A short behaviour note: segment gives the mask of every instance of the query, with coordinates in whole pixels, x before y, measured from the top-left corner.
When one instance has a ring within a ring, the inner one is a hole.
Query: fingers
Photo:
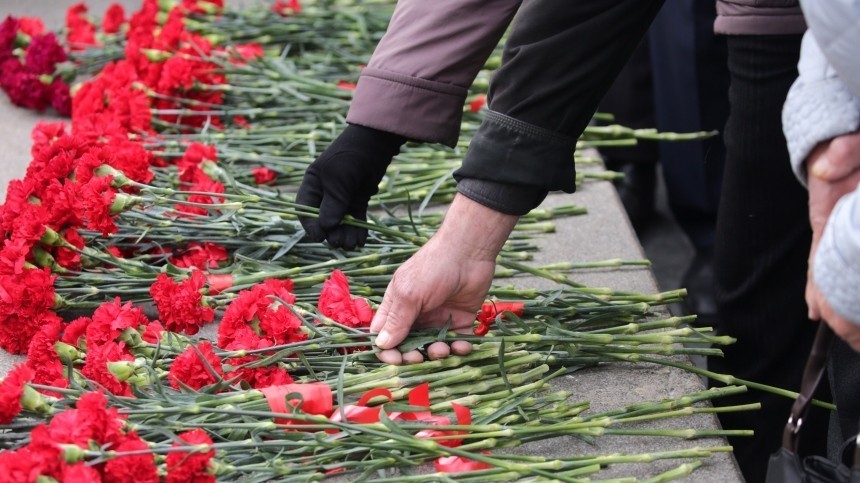
[[[838,181],[847,177],[855,171],[860,169],[860,158],[857,154],[860,149],[860,135],[856,134],[837,136],[827,146],[826,150],[816,161],[812,167],[811,171],[814,176],[820,179],[831,182]]]
[[[434,342],[427,347],[427,353],[430,360],[436,360],[445,358],[449,356],[451,352],[451,347],[445,342]]]
[[[467,341],[459,340],[451,343],[451,353],[458,356],[464,356],[470,354],[472,351],[472,344]]]
[[[359,246],[363,246],[367,236],[367,230],[357,227],[345,225],[340,225],[330,230],[326,231],[326,237],[330,245],[336,248],[342,248],[346,250],[352,250]]]
[[[375,343],[380,349],[391,349],[395,347],[406,338],[420,310],[420,303],[405,295],[399,293],[396,278],[393,279],[373,320],[370,327],[371,332],[378,332]]]
[[[323,194],[323,190],[322,185],[318,177],[312,172],[308,171],[305,175],[296,197],[296,203],[317,208],[321,205]],[[325,239],[325,233],[316,218],[310,218],[300,217],[299,220],[303,227],[307,236],[311,241],[320,242]]]

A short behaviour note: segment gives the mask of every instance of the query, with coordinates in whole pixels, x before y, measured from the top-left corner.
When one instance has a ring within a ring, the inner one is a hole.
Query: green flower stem
[[[717,373],[691,365],[669,360],[642,357],[641,361],[655,363],[677,368],[710,378],[721,382],[728,385],[740,385],[770,393],[794,399],[798,398],[798,393],[791,391],[735,377],[735,376]],[[835,410],[836,406],[834,404],[813,399],[812,404],[826,409]]]

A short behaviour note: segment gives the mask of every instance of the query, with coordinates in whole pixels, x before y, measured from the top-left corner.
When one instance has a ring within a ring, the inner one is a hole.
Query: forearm
[[[452,255],[460,259],[465,259],[483,261],[494,261],[504,245],[517,222],[519,216],[505,214],[487,207],[462,195],[457,194],[453,200],[437,233],[430,242],[437,243],[443,243],[449,250]]]
[[[457,142],[463,106],[468,88],[495,47],[519,7],[520,0],[400,0],[388,28],[359,80],[346,121],[399,134],[414,140],[443,143],[452,146]]]

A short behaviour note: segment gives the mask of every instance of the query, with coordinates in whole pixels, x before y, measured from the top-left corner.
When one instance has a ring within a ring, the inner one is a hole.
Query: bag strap
[[[824,375],[827,357],[834,333],[826,323],[820,322],[810,354],[805,367],[802,379],[800,392],[792,407],[790,416],[786,425],[783,436],[783,448],[796,453],[798,435],[812,401],[814,393]]]

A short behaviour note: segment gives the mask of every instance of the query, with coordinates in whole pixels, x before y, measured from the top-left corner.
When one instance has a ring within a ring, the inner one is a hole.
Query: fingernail
[[[375,340],[375,343],[378,347],[385,348],[387,344],[390,340],[391,338],[387,331],[381,331],[377,336]]]
[[[827,176],[829,169],[829,164],[826,159],[822,159],[816,162],[812,168],[812,174],[819,178]]]

